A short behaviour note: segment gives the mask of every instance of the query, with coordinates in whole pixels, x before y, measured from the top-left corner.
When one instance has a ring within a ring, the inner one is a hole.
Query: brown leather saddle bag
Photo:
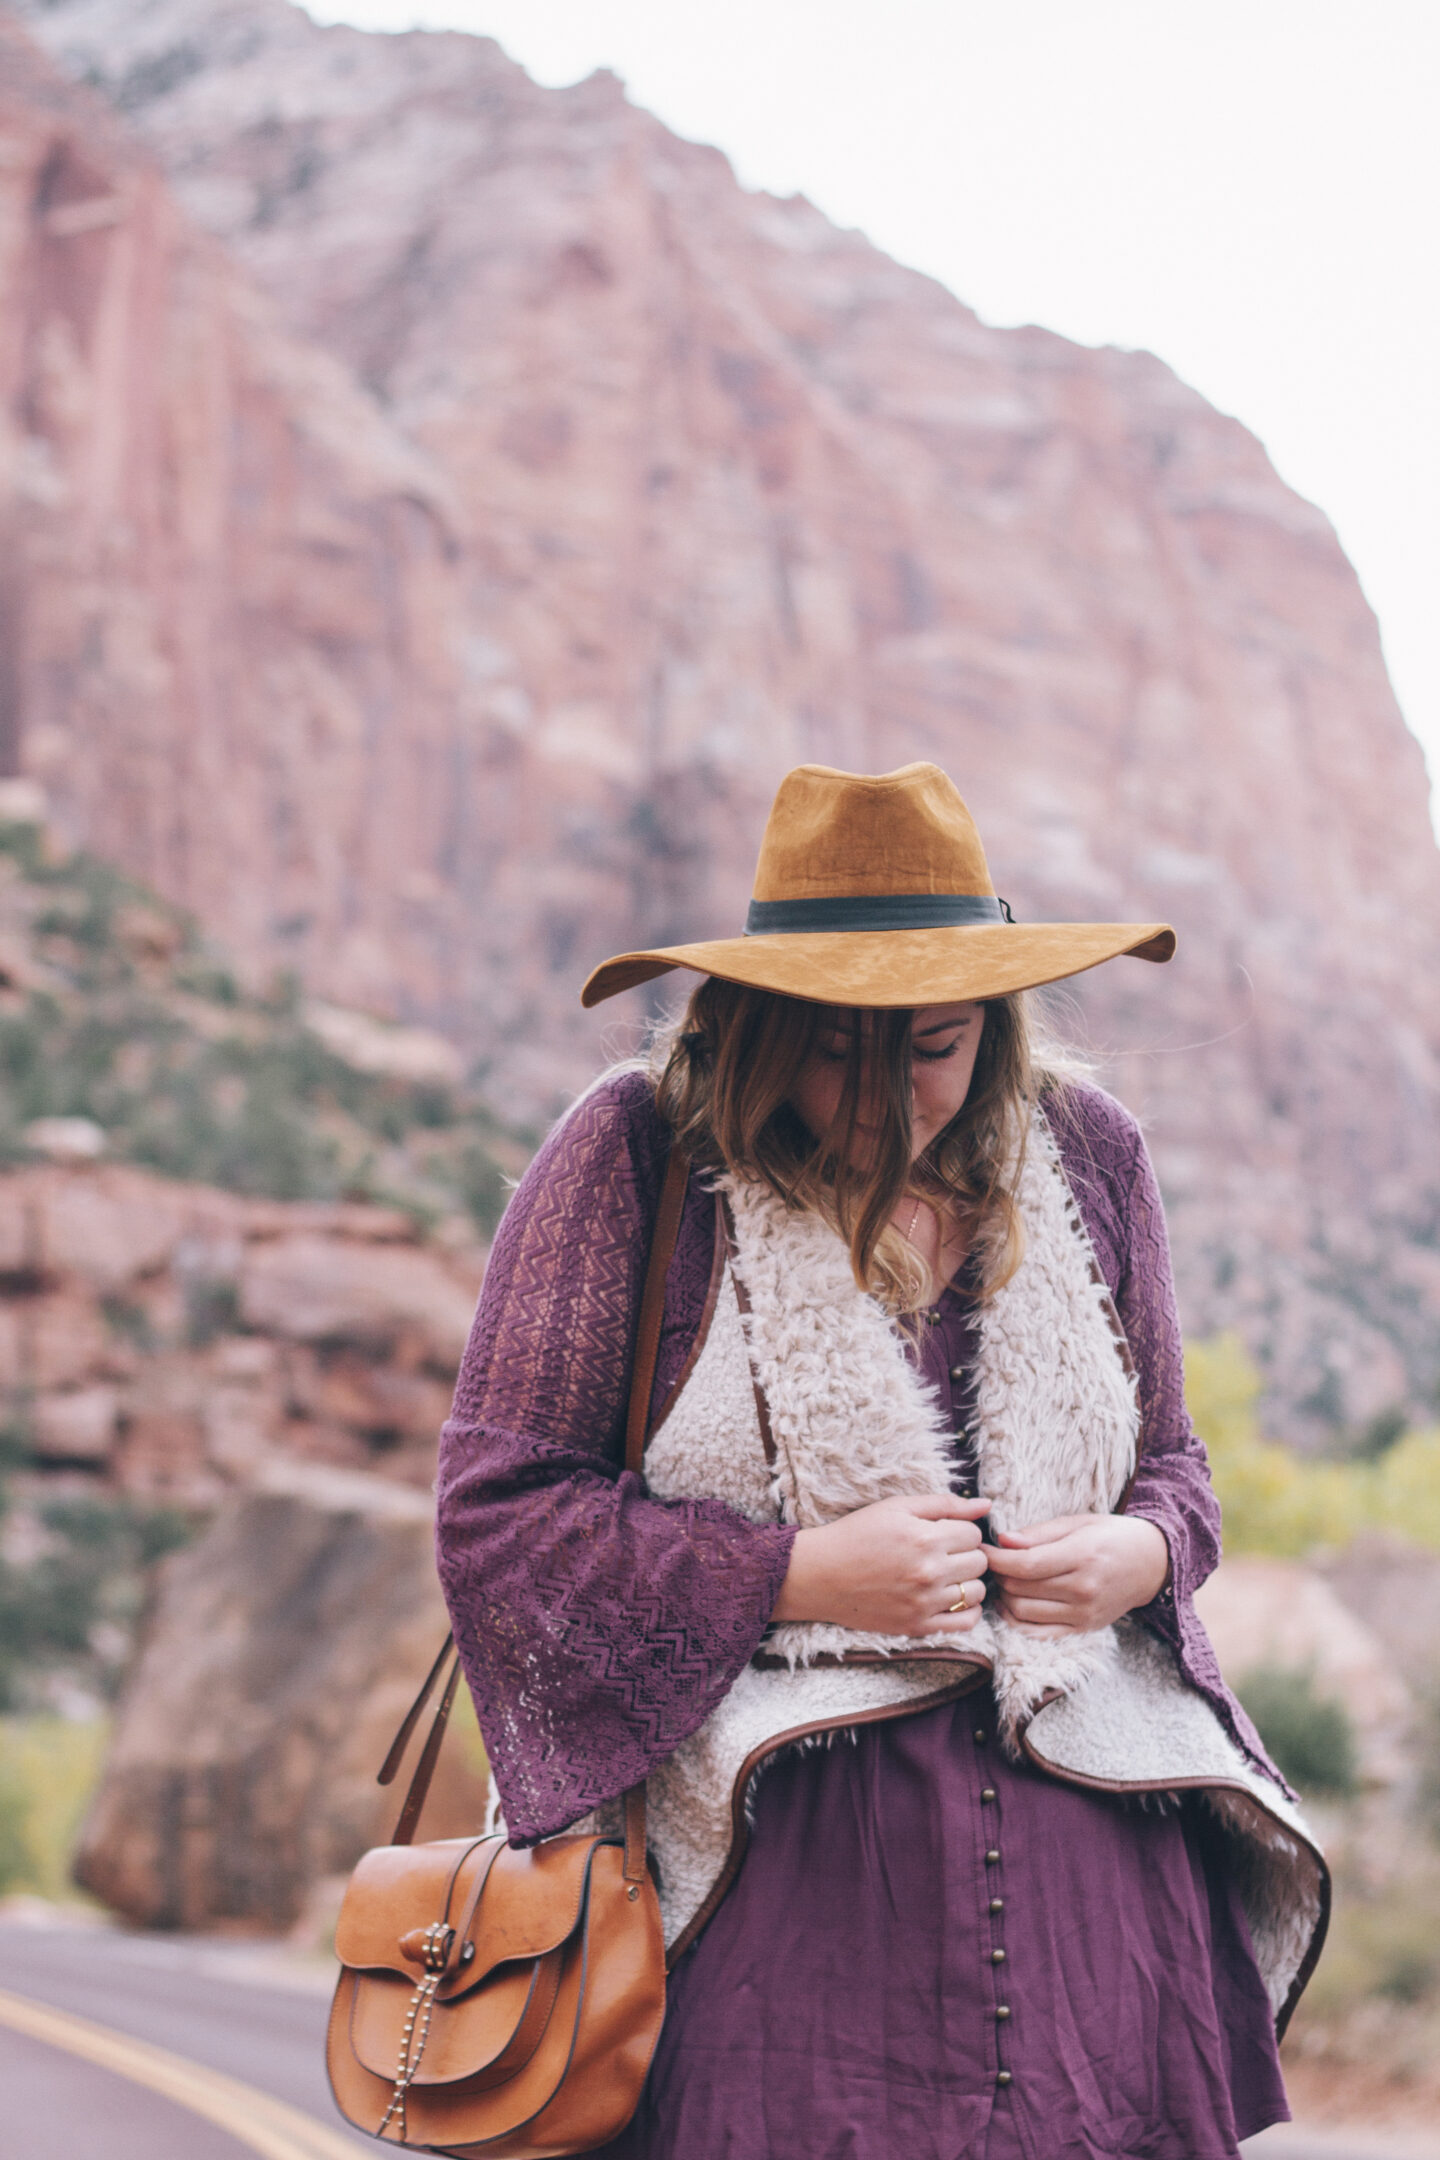
[[[624,1844],[595,1836],[562,1837],[516,1852],[497,1835],[374,1849],[355,1871],[337,1928],[336,1947],[343,1968],[330,2020],[327,2053],[332,2086],[342,2113],[357,2127],[390,2142],[445,2153],[560,2155],[586,2151],[616,2135],[633,2113],[661,2027],[666,1997],[659,1909],[649,1877],[627,1881]]]
[[[379,1780],[390,1783],[448,1658],[450,1672],[391,1844],[367,1852],[350,1879],[336,1931],[336,1950],[342,1969],[328,2027],[326,2061],[335,2102],[350,2124],[384,2141],[421,2150],[504,2160],[583,2154],[617,2136],[635,2111],[662,2024],[665,2005],[665,1954],[660,1909],[646,1859],[644,1784],[625,1794],[624,1836],[569,1834],[517,1851],[499,1834],[413,1844],[460,1673],[448,1639],[386,1758]],[[688,1165],[677,1148],[667,1167],[644,1285],[627,1420],[626,1467],[641,1468],[659,1337],[665,1279],[683,1205]]]

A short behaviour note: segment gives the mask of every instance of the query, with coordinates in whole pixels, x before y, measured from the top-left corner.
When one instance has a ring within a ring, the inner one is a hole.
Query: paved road
[[[329,1994],[327,1978],[243,1946],[133,1935],[101,1928],[36,1926],[0,1921],[0,2086],[5,2160],[251,2160],[258,2151],[273,2160],[340,2160],[378,2147],[340,2123],[324,2080],[321,2047]],[[1247,2143],[1245,2160],[1440,2160],[1440,2139],[1337,2138],[1286,2126]],[[105,2032],[142,2044],[138,2050],[104,2039]],[[239,2094],[220,2082],[228,2077],[249,2089]],[[187,2085],[185,2063],[204,2067]],[[25,2031],[26,2004],[39,2006]]]
[[[1440,2160],[1440,2138],[1377,2132],[1370,2137],[1363,2133],[1322,2132],[1298,2125],[1283,2125],[1245,2142],[1241,2149],[1246,2160]]]
[[[329,1996],[323,1974],[290,1974],[240,1946],[200,1944],[91,1928],[49,1928],[0,1922],[0,2091],[4,2096],[2,2148],[6,2160],[248,2160],[268,2146],[274,2160],[342,2160],[345,2152],[376,2154],[374,2142],[348,2130],[333,2109],[320,2053]],[[298,2134],[292,2120],[204,2079],[187,2096],[220,2116],[219,2124],[167,2094],[176,2082],[143,2051],[107,2067],[74,2051],[90,2045],[89,2022],[258,2089],[318,2128],[314,2142]],[[17,2031],[6,1996],[72,2015],[88,2025],[56,2027],[58,2038]]]

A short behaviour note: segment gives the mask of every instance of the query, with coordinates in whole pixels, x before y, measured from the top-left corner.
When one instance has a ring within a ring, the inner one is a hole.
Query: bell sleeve
[[[1195,1590],[1212,1574],[1220,1556],[1220,1508],[1211,1483],[1206,1450],[1190,1419],[1184,1398],[1183,1355],[1167,1228],[1156,1177],[1138,1126],[1120,1214],[1124,1228],[1123,1276],[1116,1289],[1116,1304],[1136,1365],[1141,1414],[1138,1460],[1126,1512],[1153,1522],[1163,1533],[1171,1556],[1167,1585],[1140,1615],[1181,1649]]]
[[[1156,1597],[1135,1616],[1173,1646],[1182,1676],[1210,1700],[1243,1751],[1270,1774],[1275,1774],[1250,1719],[1224,1683],[1211,1641],[1194,1604],[1195,1591],[1213,1572],[1221,1556],[1221,1508],[1212,1486],[1206,1449],[1189,1416],[1184,1397],[1183,1349],[1167,1227],[1157,1179],[1139,1125],[1116,1105],[1110,1105],[1128,1130],[1127,1159],[1116,1162],[1113,1183],[1121,1253],[1115,1303],[1136,1364],[1141,1415],[1138,1461],[1126,1511],[1154,1523],[1164,1535],[1170,1554],[1170,1577]]]
[[[719,1501],[658,1501],[621,1464],[630,1366],[665,1144],[646,1079],[632,1072],[600,1084],[553,1131],[515,1192],[498,1231],[440,1449],[437,1515],[438,1568],[512,1843],[523,1846],[560,1831],[655,1768],[710,1715],[759,1645],[788,1568],[793,1529],[752,1524]],[[666,1331],[674,1337],[674,1294],[667,1294]]]

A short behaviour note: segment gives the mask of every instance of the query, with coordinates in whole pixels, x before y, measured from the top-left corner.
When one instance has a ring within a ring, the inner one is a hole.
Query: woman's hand
[[[996,1542],[981,1548],[995,1583],[997,1615],[1044,1636],[1101,1629],[1128,1611],[1151,1601],[1169,1577],[1169,1547],[1163,1534],[1151,1521],[1124,1515],[1078,1514],[1042,1522],[1015,1533],[999,1533]]]
[[[987,1499],[964,1500],[945,1494],[892,1498],[863,1507],[823,1527],[801,1530],[795,1539],[789,1569],[771,1617],[777,1622],[828,1622],[859,1630],[895,1635],[963,1634],[975,1625],[985,1593],[985,1561],[977,1522],[991,1505]],[[967,1610],[952,1612],[963,1585]]]

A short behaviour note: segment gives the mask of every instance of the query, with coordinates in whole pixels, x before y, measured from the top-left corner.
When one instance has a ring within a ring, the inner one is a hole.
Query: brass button
[[[982,1789],[980,1793],[980,1799],[982,1803],[989,1803],[994,1802],[997,1796],[995,1789],[987,1787]]]
[[[1011,2012],[1008,2005],[1002,2004],[997,2006],[995,2014],[996,2020],[1002,2022],[1007,2020],[1011,2017]]]
[[[994,1948],[990,1954],[990,1961],[994,1964],[998,1965],[1006,1961],[1006,1951],[1002,1948]]]
[[[990,1849],[985,1854],[985,1861],[987,1865],[994,1865],[999,1863],[1001,1856],[998,1849]]]
[[[989,1902],[989,1910],[993,1915],[1003,1910],[1004,1900],[999,1897],[994,1897]]]
[[[988,1737],[985,1728],[975,1728],[973,1737],[977,1743],[984,1743]]]
[[[974,1487],[966,1485],[959,1488],[958,1492],[958,1496],[963,1498],[970,1499],[976,1497]]]
[[[1002,2069],[996,2072],[996,2083],[1001,2086],[1009,2086],[1012,2082],[1012,2073]]]
[[[924,1316],[927,1323],[932,1326],[939,1324],[941,1316],[938,1310],[929,1310]]]
[[[965,1371],[964,1365],[956,1364],[951,1367],[949,1375],[952,1381],[959,1381],[963,1379]]]

